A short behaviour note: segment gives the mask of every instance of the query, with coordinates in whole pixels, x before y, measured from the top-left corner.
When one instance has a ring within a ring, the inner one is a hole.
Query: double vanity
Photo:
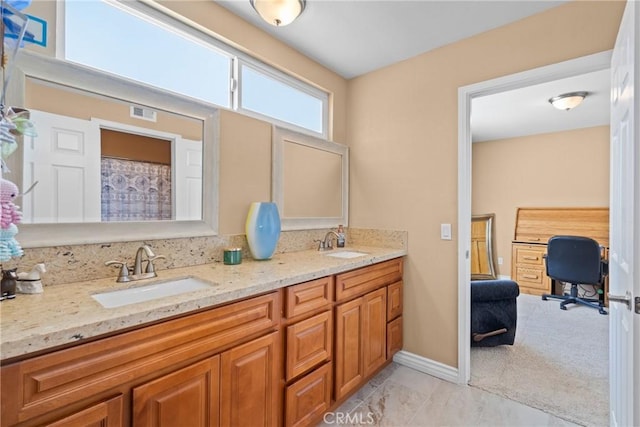
[[[312,425],[322,420],[324,413],[337,407],[391,360],[402,345],[402,281],[404,249],[361,246],[326,252],[312,250],[276,254],[270,261],[245,261],[238,265],[209,264],[158,271],[158,278],[116,284],[115,277],[47,287],[42,295],[20,295],[16,300],[2,305],[1,369],[2,425],[176,425],[236,425]]]

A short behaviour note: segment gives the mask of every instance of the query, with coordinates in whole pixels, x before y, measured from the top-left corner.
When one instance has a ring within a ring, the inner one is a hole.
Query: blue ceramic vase
[[[250,207],[246,222],[245,229],[248,244],[252,257],[257,260],[263,260],[270,259],[275,251],[280,234],[281,228],[281,224],[278,209],[276,204],[271,202],[253,202]]]

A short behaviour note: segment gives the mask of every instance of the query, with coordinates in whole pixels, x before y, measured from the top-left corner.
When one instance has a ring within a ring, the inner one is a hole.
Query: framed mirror
[[[476,215],[472,216],[471,231],[471,280],[488,280],[497,278],[494,260],[494,224],[495,214],[485,214],[483,215]]]
[[[283,230],[292,230],[336,227],[340,224],[348,226],[348,182],[349,168],[348,147],[343,145],[278,127],[273,128],[272,199],[278,206]]]
[[[217,233],[218,201],[218,113],[212,105],[67,62],[28,52],[20,52],[7,104],[20,106],[30,111],[38,136],[23,140],[19,150],[6,160],[11,172],[3,177],[16,183],[23,191],[38,180],[36,187],[20,201],[25,216],[20,227],[19,241],[25,247],[213,235]]]

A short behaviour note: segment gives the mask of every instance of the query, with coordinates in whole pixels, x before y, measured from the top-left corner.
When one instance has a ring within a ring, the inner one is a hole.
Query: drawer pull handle
[[[524,256],[523,259],[528,260],[536,260],[536,261],[540,258],[536,256]]]
[[[524,273],[523,278],[528,279],[538,279],[538,275],[525,274]]]
[[[540,241],[540,238],[530,238],[527,240],[534,241]]]

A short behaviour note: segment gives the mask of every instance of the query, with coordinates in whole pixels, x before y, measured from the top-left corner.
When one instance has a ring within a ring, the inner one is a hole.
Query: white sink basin
[[[164,280],[146,285],[121,290],[109,291],[92,295],[92,297],[100,303],[104,308],[114,308],[136,303],[144,302],[156,299],[174,296],[189,292],[211,288],[215,284],[192,277],[186,277],[172,280]]]
[[[325,253],[326,256],[330,256],[331,257],[347,259],[359,257],[364,256],[369,254],[353,251],[339,251],[337,252],[333,252]]]

